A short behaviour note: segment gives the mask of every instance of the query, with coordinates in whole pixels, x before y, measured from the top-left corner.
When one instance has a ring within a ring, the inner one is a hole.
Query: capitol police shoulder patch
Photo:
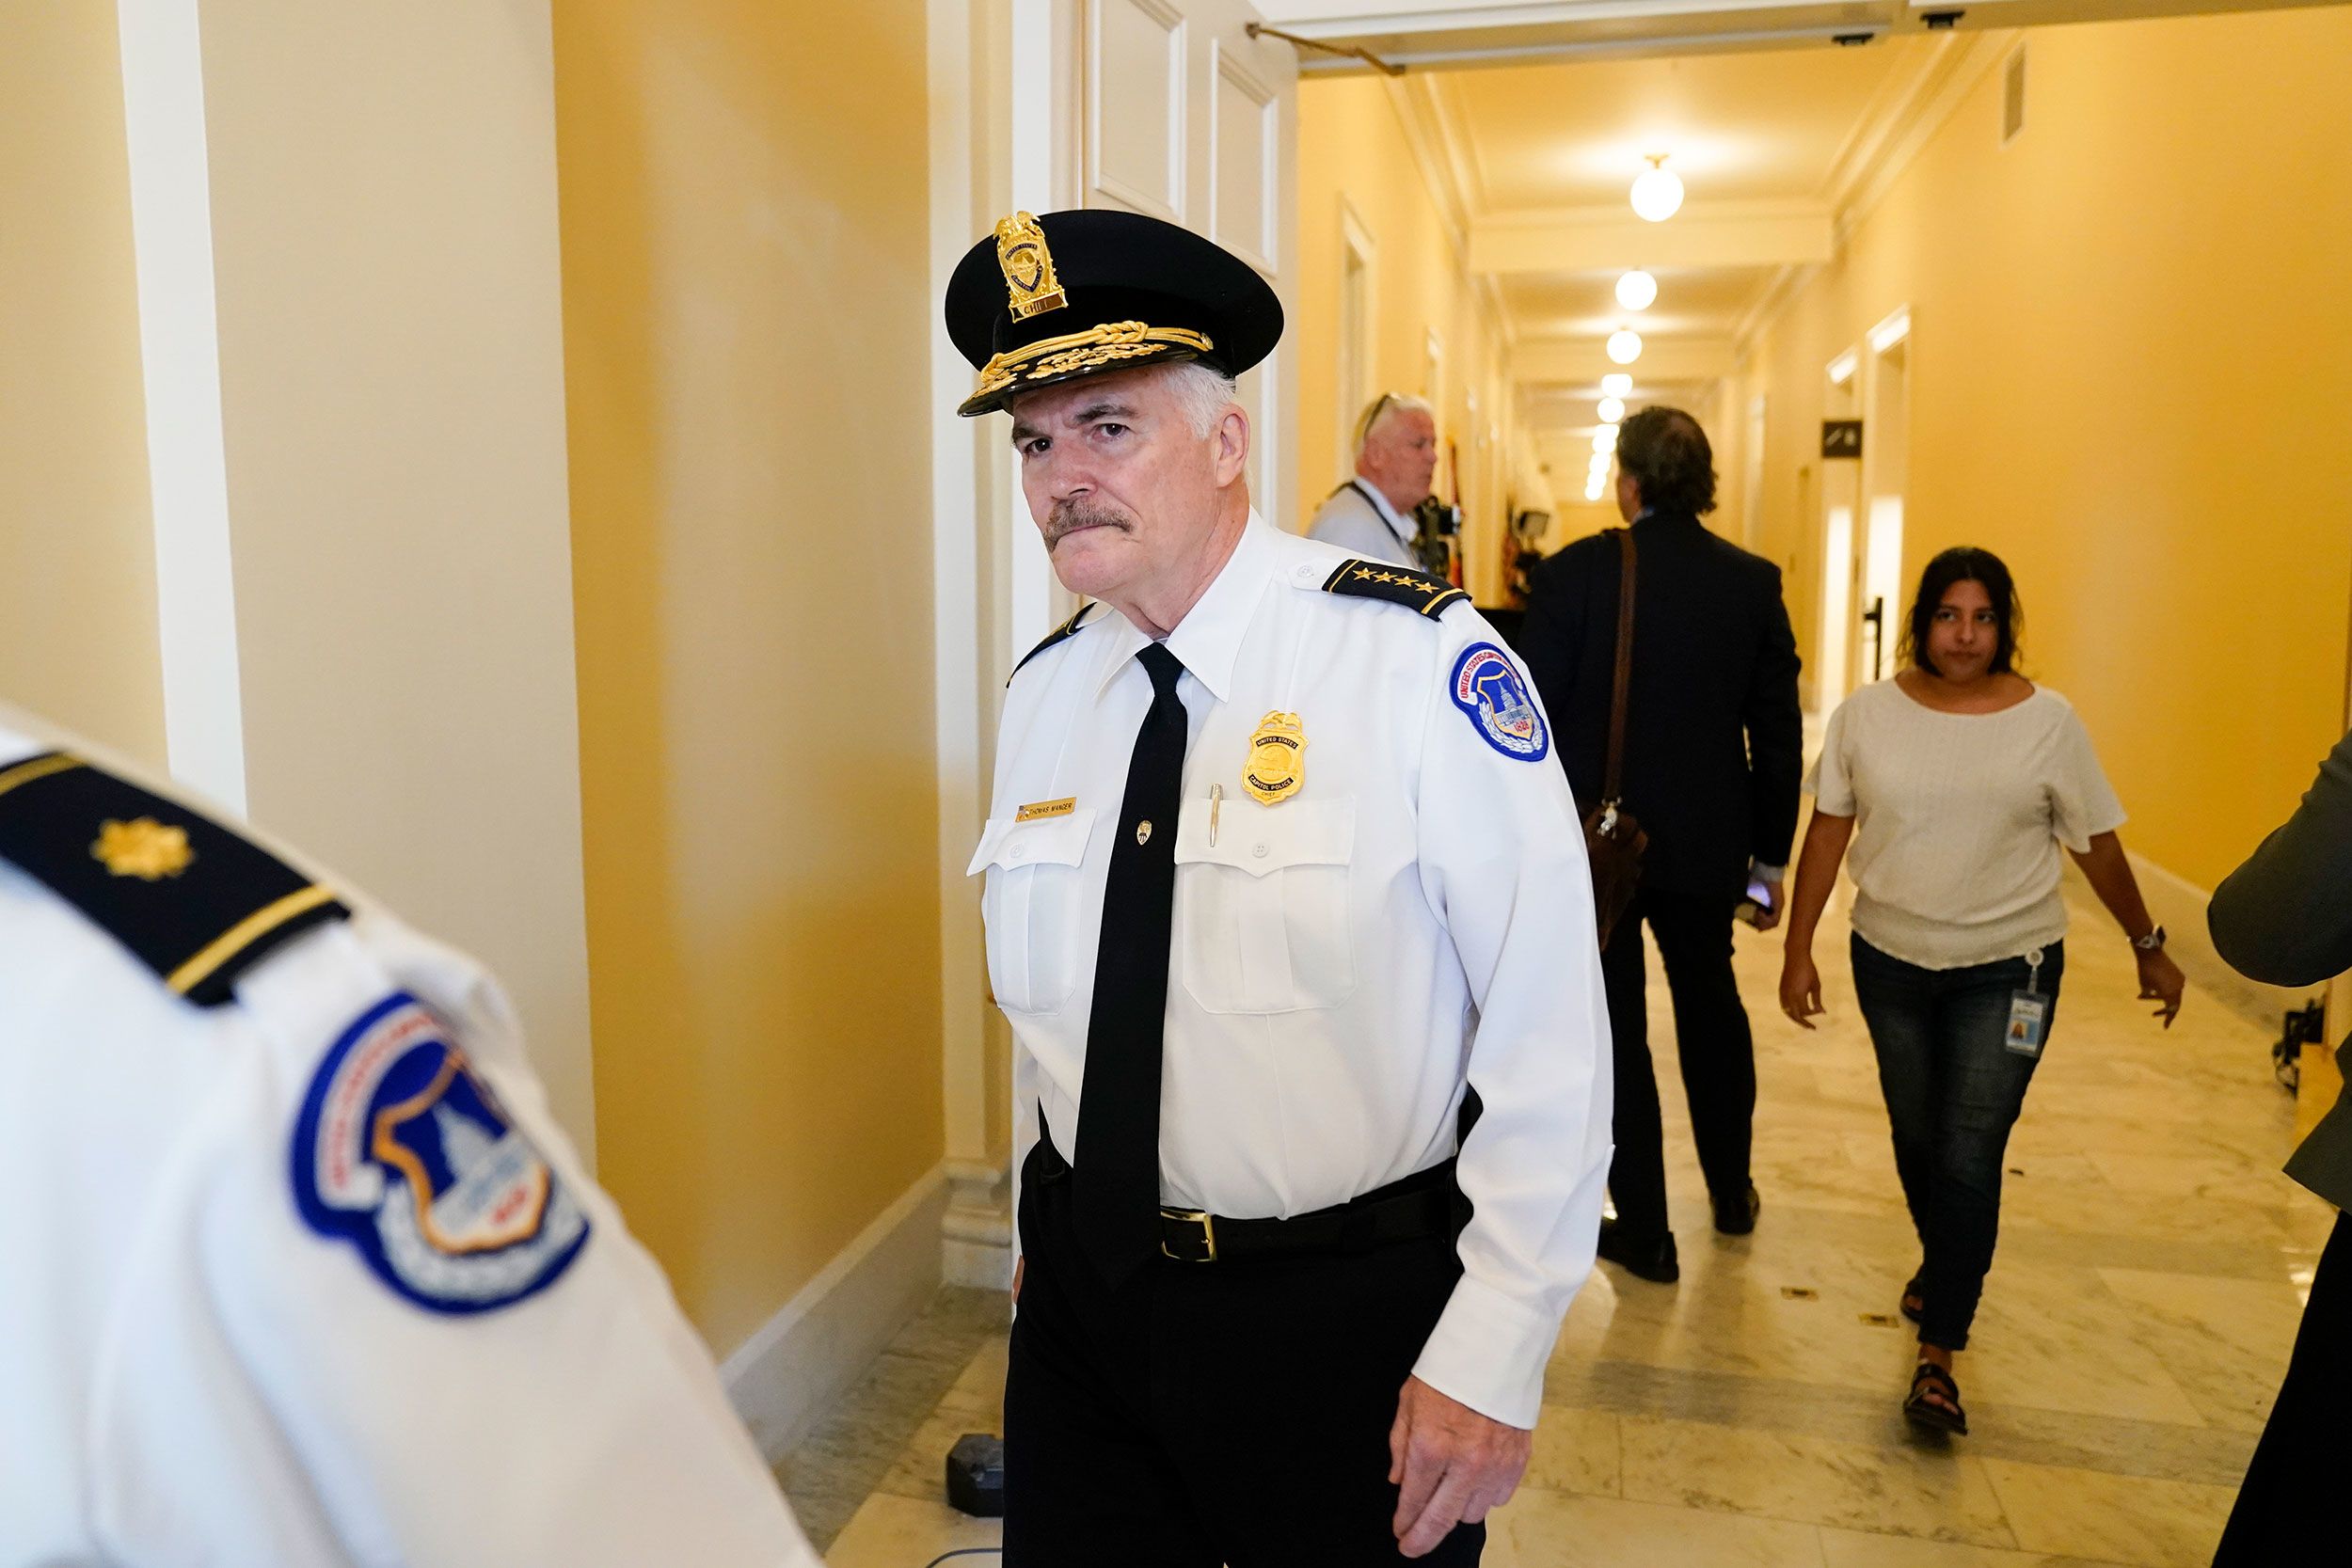
[[[301,1215],[314,1232],[353,1245],[388,1288],[421,1307],[450,1314],[482,1313],[514,1304],[552,1284],[579,1256],[590,1234],[588,1216],[451,1038],[447,1026],[413,996],[396,992],[367,1011],[345,1031],[317,1069],[297,1121],[291,1148],[293,1183]]]
[[[1549,733],[1524,676],[1508,656],[1493,643],[1481,641],[1466,647],[1454,666],[1450,688],[1451,698],[1492,748],[1509,757],[1531,762],[1542,760],[1549,752]]]

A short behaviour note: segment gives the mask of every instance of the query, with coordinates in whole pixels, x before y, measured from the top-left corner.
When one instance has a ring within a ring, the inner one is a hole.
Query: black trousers
[[[2352,1222],[2341,1214],[2318,1263],[2286,1376],[2256,1449],[2214,1560],[2216,1568],[2272,1568],[2283,1564],[2319,1561],[2313,1544],[2343,1539],[2344,1403],[2352,1393]]]
[[[1647,1038],[1643,927],[1645,923],[1658,943],[1671,994],[1680,1067],[1698,1158],[1710,1194],[1736,1202],[1748,1187],[1756,1085],[1753,1037],[1732,968],[1732,907],[1720,899],[1644,887],[1601,956],[1615,1068],[1614,1149],[1609,1182],[1620,1227],[1630,1236],[1647,1239],[1668,1230],[1661,1104]]]
[[[1042,1141],[1025,1168],[1020,1222],[1025,1272],[1011,1335],[1006,1406],[1005,1568],[1357,1568],[1413,1560],[1441,1568],[1471,1568],[1483,1552],[1485,1526],[1458,1526],[1429,1557],[1407,1560],[1396,1550],[1389,1436],[1402,1388],[1461,1271],[1453,1238],[1444,1234],[1356,1253],[1194,1264],[1162,1259],[1113,1293],[1076,1248],[1067,1168]]]

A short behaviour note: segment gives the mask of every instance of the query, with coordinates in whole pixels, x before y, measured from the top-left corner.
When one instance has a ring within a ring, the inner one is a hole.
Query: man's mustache
[[[1045,543],[1049,551],[1067,534],[1089,527],[1109,527],[1132,533],[1134,525],[1123,514],[1107,508],[1078,503],[1057,503],[1049,515],[1045,535]]]

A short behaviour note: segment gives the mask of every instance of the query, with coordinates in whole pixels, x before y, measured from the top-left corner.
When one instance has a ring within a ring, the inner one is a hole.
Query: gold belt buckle
[[[1192,1263],[1213,1263],[1218,1259],[1212,1215],[1203,1211],[1182,1211],[1163,1207],[1160,1211],[1162,1220],[1199,1225],[1203,1251],[1198,1256],[1171,1251],[1165,1234],[1161,1239],[1160,1249],[1164,1255],[1175,1260]]]

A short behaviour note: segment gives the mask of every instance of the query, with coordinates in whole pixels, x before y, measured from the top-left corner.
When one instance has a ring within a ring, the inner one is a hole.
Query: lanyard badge
[[[2004,1035],[2004,1046],[2010,1053],[2037,1059],[2042,1053],[2046,1032],[2050,999],[2038,991],[2038,975],[2043,958],[2042,950],[2037,948],[2025,955],[2030,970],[2026,989],[2013,993]]]

